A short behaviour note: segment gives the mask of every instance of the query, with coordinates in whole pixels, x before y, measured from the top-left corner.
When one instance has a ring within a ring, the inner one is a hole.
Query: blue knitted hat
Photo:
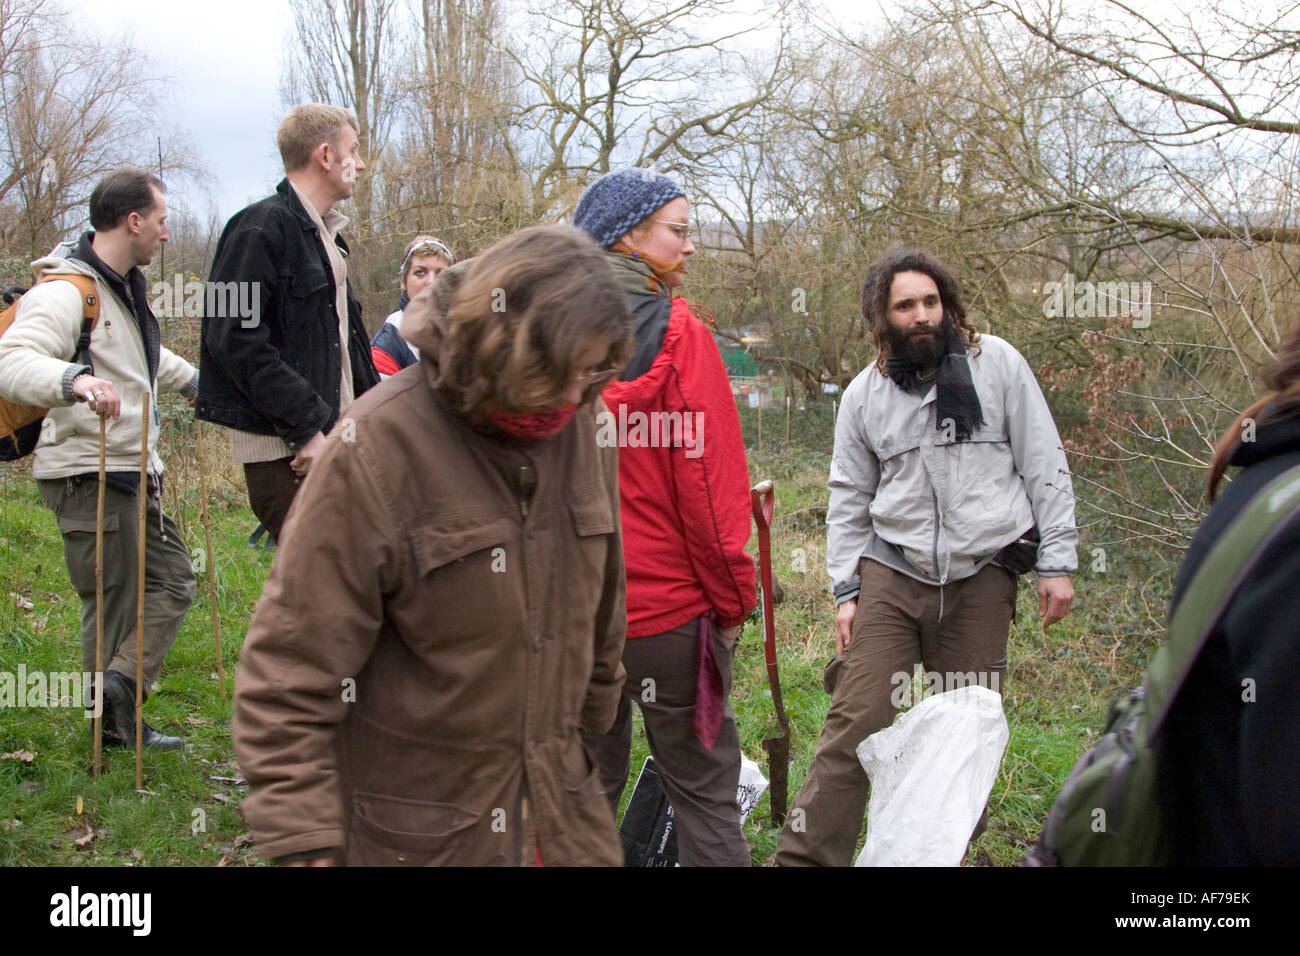
[[[593,238],[600,247],[608,249],[632,228],[670,201],[686,194],[671,178],[649,169],[632,167],[605,174],[585,190],[574,212],[573,225],[583,230]]]

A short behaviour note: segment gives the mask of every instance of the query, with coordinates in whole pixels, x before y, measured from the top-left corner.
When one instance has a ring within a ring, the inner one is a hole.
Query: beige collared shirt
[[[341,373],[339,410],[341,415],[352,402],[355,396],[349,349],[349,325],[346,288],[347,276],[346,258],[334,240],[337,235],[351,220],[332,208],[322,217],[306,195],[290,180],[290,185],[315,225],[330,264],[335,284],[335,306],[338,322]],[[249,432],[232,430],[232,451],[237,462],[241,464],[277,460],[295,454],[279,436],[254,434]]]

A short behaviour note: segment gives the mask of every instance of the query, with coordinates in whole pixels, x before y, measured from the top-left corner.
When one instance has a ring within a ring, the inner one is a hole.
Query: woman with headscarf
[[[382,378],[386,378],[420,360],[418,349],[410,345],[400,333],[404,312],[409,302],[434,283],[441,272],[455,263],[456,258],[448,246],[435,237],[420,234],[407,246],[399,272],[400,288],[399,309],[391,314],[372,339],[372,358]]]
[[[603,248],[634,318],[635,350],[627,369],[606,390],[600,439],[620,447],[619,469],[627,576],[628,637],[623,659],[628,675],[615,724],[607,735],[586,735],[612,806],[617,807],[629,773],[632,703],[641,707],[650,748],[674,812],[680,864],[746,866],[751,861],[735,805],[741,755],[734,716],[728,704],[733,648],[745,618],[756,603],[754,563],[744,550],[750,531],[749,481],[742,435],[729,380],[711,331],[685,299],[674,296],[693,253],[687,198],[674,180],[645,168],[607,173],[585,190],[572,220]]]

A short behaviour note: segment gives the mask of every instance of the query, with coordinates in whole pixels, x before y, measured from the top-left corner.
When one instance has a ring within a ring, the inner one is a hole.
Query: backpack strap
[[[1270,543],[1300,512],[1300,464],[1284,472],[1258,491],[1229,525],[1198,568],[1173,611],[1166,638],[1146,671],[1145,688],[1147,701],[1142,738],[1148,746],[1159,731],[1197,658],[1242,582],[1253,571]]]
[[[73,359],[91,368],[93,373],[94,366],[89,353],[91,334],[98,321],[100,310],[100,302],[93,278],[84,275],[64,273],[44,276],[38,281],[66,281],[74,285],[79,291],[82,302],[82,322]]]

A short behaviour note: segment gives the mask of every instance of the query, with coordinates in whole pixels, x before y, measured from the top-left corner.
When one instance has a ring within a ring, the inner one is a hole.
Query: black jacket
[[[1300,865],[1300,633],[1300,521],[1292,520],[1272,543],[1232,598],[1174,703],[1156,745],[1158,756],[1157,789],[1176,865]],[[1256,441],[1241,443],[1229,461],[1244,468],[1228,485],[1192,541],[1175,587],[1175,605],[1210,549],[1258,490],[1290,467],[1300,464],[1300,416],[1293,413],[1268,422],[1268,411],[1260,413]]]
[[[341,366],[334,277],[315,225],[286,178],[278,185],[275,194],[238,212],[226,225],[218,244],[208,282],[256,282],[256,291],[246,300],[259,304],[252,317],[205,315],[202,322],[201,373],[196,418],[259,434],[278,435],[295,449],[319,432],[329,432],[339,415]],[[356,397],[379,382],[358,303],[348,282],[349,352]],[[336,236],[337,246],[347,255],[346,242]],[[209,293],[209,303],[221,299]]]

